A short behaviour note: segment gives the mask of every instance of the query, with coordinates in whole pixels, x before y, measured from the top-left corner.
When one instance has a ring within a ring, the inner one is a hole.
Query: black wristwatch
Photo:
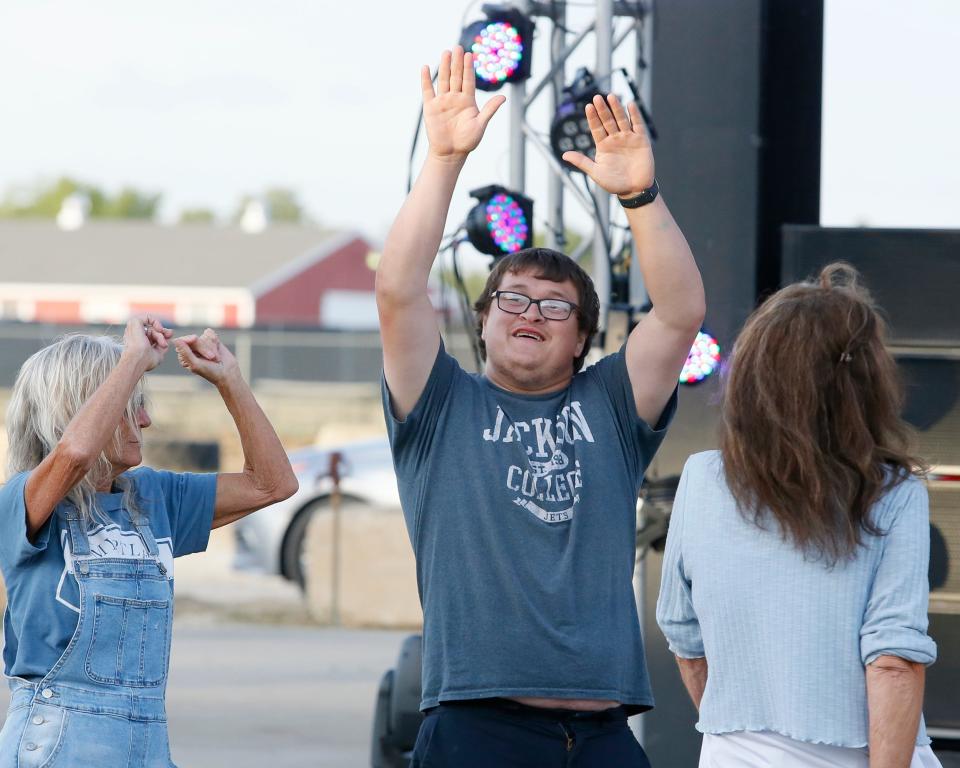
[[[656,179],[654,179],[653,184],[649,187],[634,197],[626,199],[617,197],[622,207],[629,209],[635,209],[646,205],[654,201],[657,197],[659,193],[659,187]]]

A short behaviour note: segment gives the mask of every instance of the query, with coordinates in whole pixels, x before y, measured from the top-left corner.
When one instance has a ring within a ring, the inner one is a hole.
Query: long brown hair
[[[856,269],[843,262],[826,266],[815,281],[792,284],[775,293],[750,316],[738,338],[727,370],[720,431],[720,444],[727,483],[744,515],[763,527],[769,514],[776,520],[784,537],[808,554],[832,564],[855,555],[864,533],[882,534],[870,516],[871,506],[887,491],[913,474],[922,474],[922,463],[908,452],[912,433],[900,416],[904,393],[896,363],[885,345],[886,325]]]

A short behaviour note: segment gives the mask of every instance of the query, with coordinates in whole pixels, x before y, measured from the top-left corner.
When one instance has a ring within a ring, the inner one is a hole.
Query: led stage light
[[[533,201],[525,196],[496,185],[492,185],[471,191],[471,195],[478,201],[467,217],[467,231],[468,239],[475,248],[483,253],[495,256],[504,256],[531,246],[533,241],[532,225],[533,209]]]
[[[701,330],[697,336],[681,372],[679,379],[680,383],[690,385],[702,382],[717,370],[721,359],[719,342],[705,330]]]
[[[529,78],[534,23],[519,11],[498,6],[483,6],[487,18],[469,25],[462,31],[461,44],[466,51],[473,53],[478,90],[496,91],[505,83],[521,82]]]

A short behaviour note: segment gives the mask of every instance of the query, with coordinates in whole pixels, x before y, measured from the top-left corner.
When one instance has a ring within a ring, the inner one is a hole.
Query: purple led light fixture
[[[721,356],[719,343],[715,338],[702,329],[697,335],[687,359],[679,376],[680,383],[690,385],[702,382],[716,371],[720,364]]]

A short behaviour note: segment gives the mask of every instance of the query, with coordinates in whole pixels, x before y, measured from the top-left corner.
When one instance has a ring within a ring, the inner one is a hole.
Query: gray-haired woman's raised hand
[[[235,358],[213,329],[208,328],[201,334],[185,335],[174,340],[181,366],[216,386],[238,430],[244,457],[243,472],[218,474],[213,523],[214,528],[230,523],[257,509],[288,497],[297,491],[297,481],[281,442],[242,376]]]
[[[123,337],[124,355],[131,356],[142,363],[143,373],[152,370],[158,366],[169,349],[169,340],[172,336],[172,331],[161,324],[158,320],[147,315],[132,317],[127,323]]]
[[[240,373],[236,359],[230,351],[220,340],[216,332],[208,327],[201,335],[192,334],[179,337],[174,340],[179,361],[182,367],[218,386],[228,377]]]

